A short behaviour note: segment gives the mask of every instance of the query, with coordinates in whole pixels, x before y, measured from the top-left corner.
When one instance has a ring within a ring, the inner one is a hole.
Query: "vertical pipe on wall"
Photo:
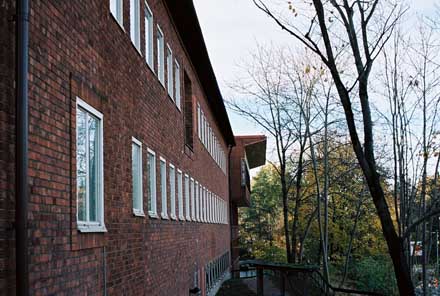
[[[229,225],[230,229],[230,249],[229,256],[232,256],[233,246],[233,232],[232,225],[231,221],[232,221],[231,205],[232,195],[231,197],[232,192],[231,183],[231,155],[233,146],[229,144],[228,149],[228,190],[229,196],[228,201],[229,217],[229,221],[225,221],[230,224]],[[231,269],[234,269],[233,265]],[[232,262],[232,260],[229,261]],[[233,272],[232,275],[233,277]]]
[[[29,32],[29,0],[17,0],[16,3],[16,144],[15,149],[16,171],[15,190],[16,194],[15,211],[16,249],[16,295],[20,296],[29,295],[28,263],[28,244],[27,223],[28,201],[29,197],[28,186],[28,54]]]

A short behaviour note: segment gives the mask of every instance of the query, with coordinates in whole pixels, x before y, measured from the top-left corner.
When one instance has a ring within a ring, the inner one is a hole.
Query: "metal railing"
[[[360,295],[383,296],[380,293],[335,287],[330,284],[322,275],[319,271],[319,266],[315,265],[306,265],[279,263],[270,262],[259,260],[246,260],[240,262],[240,278],[256,278],[257,284],[257,296],[264,296],[265,287],[264,289],[265,279],[270,280],[271,284],[278,287],[279,295],[285,295],[287,291],[289,295],[311,296],[318,295],[324,295],[328,296],[339,295]]]

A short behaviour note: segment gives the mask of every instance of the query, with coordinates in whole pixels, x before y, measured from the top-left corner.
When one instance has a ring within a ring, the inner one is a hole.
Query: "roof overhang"
[[[263,135],[253,135],[249,136],[236,136],[237,143],[239,139],[243,141],[247,160],[250,169],[258,167],[265,164],[266,160],[266,155],[267,137]]]
[[[173,20],[177,30],[194,67],[213,113],[217,124],[228,145],[235,146],[235,142],[233,133],[225,106],[209,57],[204,40],[202,32],[192,0],[164,0],[165,3]]]

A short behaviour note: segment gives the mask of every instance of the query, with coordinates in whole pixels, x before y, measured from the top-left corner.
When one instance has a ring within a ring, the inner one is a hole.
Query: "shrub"
[[[357,289],[362,290],[381,293],[387,295],[397,295],[398,291],[396,281],[392,264],[389,258],[382,256],[378,256],[376,257],[367,257],[356,263],[355,269],[356,275],[355,277],[357,285]]]

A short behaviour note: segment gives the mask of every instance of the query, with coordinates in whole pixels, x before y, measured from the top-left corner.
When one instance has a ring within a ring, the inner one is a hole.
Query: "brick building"
[[[230,154],[235,141],[223,101],[213,72],[192,1],[188,0],[95,0],[81,1],[31,0],[29,18],[27,87],[29,120],[27,184],[21,188],[17,180],[18,138],[16,100],[16,73],[22,53],[14,47],[20,33],[15,25],[20,19],[15,6],[19,1],[5,0],[0,5],[0,294],[15,294],[16,282],[34,295],[188,295],[200,288],[200,295],[211,295],[230,271],[231,253],[230,200]],[[23,226],[15,217],[19,188],[28,189],[26,217]],[[25,227],[25,254],[15,256],[20,226]],[[22,257],[25,267],[17,266],[16,259]],[[25,274],[15,271],[24,268]]]

